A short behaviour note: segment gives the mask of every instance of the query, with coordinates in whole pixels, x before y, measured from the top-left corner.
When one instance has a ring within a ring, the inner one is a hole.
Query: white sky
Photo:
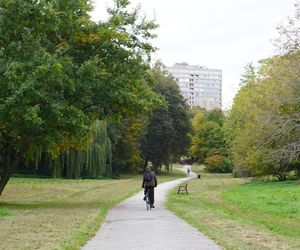
[[[181,62],[185,61],[191,65],[202,65],[211,68],[223,69],[223,108],[229,107],[238,88],[239,81],[244,70],[245,65],[250,62],[257,63],[258,60],[271,56],[275,53],[275,48],[270,40],[277,36],[276,27],[285,20],[287,16],[292,16],[294,13],[294,4],[297,0],[183,0],[132,0],[133,5],[141,3],[143,11],[149,19],[156,18],[156,21],[160,26],[157,31],[158,37],[152,42],[159,49],[153,57],[153,59],[160,59],[165,65],[169,66],[177,62]],[[106,6],[112,6],[113,0],[94,0],[95,10],[92,15],[94,20],[105,19],[106,15]]]

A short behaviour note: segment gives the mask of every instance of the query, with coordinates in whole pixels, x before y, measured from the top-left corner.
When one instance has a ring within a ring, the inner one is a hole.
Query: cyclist
[[[145,169],[143,177],[142,188],[145,188],[144,193],[146,195],[147,192],[149,191],[150,204],[151,208],[155,208],[154,205],[154,188],[157,187],[157,179],[155,173],[152,171],[151,166],[147,166]],[[144,201],[145,199],[145,197],[144,196]]]

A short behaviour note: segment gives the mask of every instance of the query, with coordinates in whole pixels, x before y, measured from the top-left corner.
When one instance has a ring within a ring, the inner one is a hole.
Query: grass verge
[[[300,249],[300,187],[299,182],[250,182],[250,180],[233,178],[227,174],[209,174],[198,168],[195,171],[201,173],[201,179],[194,179],[189,182],[189,195],[183,194],[177,195],[176,189],[169,194],[167,204],[168,208],[184,219],[206,235],[213,239],[224,249]]]
[[[98,230],[106,215],[109,209],[126,198],[141,190],[141,176],[129,176],[129,175],[117,180],[76,180],[21,178],[12,178],[3,193],[0,200],[0,214],[3,210],[4,217],[0,215],[0,237],[1,249],[79,249]],[[159,183],[185,176],[184,174],[175,170],[167,175],[158,176]],[[6,213],[14,216],[6,216]]]
[[[0,208],[0,217],[9,216],[13,214],[8,210],[3,208],[2,208]]]

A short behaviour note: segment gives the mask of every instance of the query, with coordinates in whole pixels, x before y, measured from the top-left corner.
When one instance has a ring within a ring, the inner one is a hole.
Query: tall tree
[[[300,56],[300,2],[295,5],[295,12],[294,16],[288,18],[288,23],[278,26],[279,36],[276,40],[275,44],[279,50],[280,55],[269,61],[265,76],[266,85],[269,86],[268,91],[268,101],[270,104],[264,109],[264,113],[267,118],[263,125],[266,132],[264,148],[267,156],[267,161],[277,166],[283,173],[292,169],[296,169],[299,179],[300,177],[300,116],[299,112],[300,108],[300,78],[299,74]],[[283,174],[280,175],[284,178]]]
[[[245,72],[246,73],[242,74],[242,78],[240,80],[240,87],[244,86],[248,84],[252,84],[256,82],[258,76],[257,74],[257,70],[253,64],[254,63],[250,63],[245,66]]]
[[[143,136],[146,128],[148,124],[148,114],[143,114],[143,115],[124,117],[121,122],[118,126],[114,126],[114,133],[118,133],[119,137],[116,141],[113,153],[113,169],[115,174],[117,174],[121,171],[132,172],[140,172],[143,168],[143,161],[141,155],[141,145]],[[113,129],[111,126],[111,130]]]
[[[141,18],[139,9],[130,10],[128,0],[116,0],[113,8],[109,9],[109,19],[104,22],[95,23],[90,20],[91,3],[86,0],[41,0],[26,1],[14,0],[2,0],[0,4],[0,121],[0,148],[4,167],[1,174],[0,187],[0,196],[13,171],[22,158],[32,158],[37,151],[49,152],[53,157],[58,156],[60,152],[72,148],[81,148],[90,142],[92,131],[92,125],[96,118],[115,120],[130,110],[140,112],[151,109],[155,96],[145,79],[150,54],[154,49],[149,40],[153,38],[152,30],[156,28],[156,23]]]
[[[188,107],[180,93],[179,87],[172,77],[168,75],[163,69],[163,66],[158,61],[152,71],[154,82],[154,91],[162,96],[165,99],[166,105],[155,108],[150,119],[146,134],[143,143],[143,155],[145,162],[151,161],[156,169],[160,167],[163,163],[169,170],[169,165],[179,159],[184,154],[185,154],[190,142],[189,135],[191,127],[188,111]]]
[[[288,18],[288,23],[279,27],[279,37],[276,41],[280,54],[268,59],[262,60],[257,76],[253,78],[252,70],[247,70],[244,79],[246,84],[239,91],[234,101],[234,104],[225,125],[228,139],[236,169],[255,175],[261,175],[272,174],[276,176],[281,180],[286,179],[286,173],[292,170],[297,170],[300,177],[300,143],[299,139],[300,133],[300,119],[299,115],[300,101],[299,75],[300,55],[300,39],[299,35],[300,11],[299,4],[296,4],[296,13],[294,17]]]
[[[92,126],[93,131],[90,144],[84,145],[79,149],[68,149],[60,153],[54,160],[49,153],[41,152],[37,152],[36,156],[31,164],[31,165],[35,165],[37,171],[43,168],[47,167],[52,177],[57,178],[77,178],[88,177],[93,178],[105,176],[111,176],[111,161],[112,155],[111,146],[111,142],[108,136],[106,122],[97,120]]]
[[[267,93],[265,97],[266,105],[261,107],[264,118],[261,122],[261,126],[264,132],[260,142],[260,149],[265,153],[265,161],[275,167],[277,175],[280,179],[285,179],[285,173],[293,169],[297,170],[299,177],[300,171],[300,117],[299,113],[300,105],[300,90],[299,85],[300,79],[298,70],[299,68],[300,59],[299,55],[290,55],[274,59],[269,61],[268,68],[272,68],[264,78],[264,91]]]
[[[208,111],[200,109],[201,110],[196,110],[196,113],[192,120],[193,129],[192,136],[192,141],[190,149],[190,153],[192,157],[197,159],[201,163],[205,163],[208,170],[214,172],[230,172],[231,168],[226,164],[227,158],[227,147],[225,141],[223,130],[223,123],[224,117],[221,110],[214,110]]]
[[[224,124],[225,137],[230,148],[230,152],[234,166],[234,173],[239,176],[248,175],[253,175],[258,172],[259,169],[263,168],[262,159],[261,160],[263,154],[259,149],[259,145],[258,141],[261,136],[260,123],[260,116],[261,108],[264,104],[263,92],[261,90],[261,84],[258,75],[254,76],[253,72],[247,65],[243,77],[243,85],[237,94],[234,99],[234,103]]]

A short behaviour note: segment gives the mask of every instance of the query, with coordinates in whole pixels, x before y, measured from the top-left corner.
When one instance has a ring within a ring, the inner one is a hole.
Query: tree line
[[[255,66],[251,63],[247,65],[241,79],[240,88],[234,99],[232,108],[223,115],[222,112],[198,110],[194,116],[193,123],[192,145],[189,153],[200,162],[205,164],[207,170],[214,172],[233,172],[235,176],[274,176],[281,180],[285,180],[289,178],[300,178],[300,77],[299,73],[300,57],[300,32],[299,28],[300,18],[300,5],[296,4],[296,12],[293,17],[289,17],[286,23],[278,27],[279,35],[275,42],[278,54],[272,57],[260,60],[259,66]]]
[[[166,71],[160,61],[150,67],[151,55],[156,49],[151,43],[158,25],[142,16],[140,7],[133,8],[128,0],[115,0],[113,6],[107,9],[109,17],[106,21],[92,22],[89,13],[93,9],[89,0],[35,0],[31,1],[3,0],[0,4],[0,120],[0,196],[14,170],[29,170],[35,173],[54,177],[75,178],[94,178],[117,175],[121,172],[139,172],[150,162],[157,171],[164,165],[167,170],[184,155],[191,156],[193,161],[205,164],[207,170],[213,172],[233,172],[237,176],[273,175],[284,181],[293,170],[300,177],[299,152],[299,66],[299,27],[300,8],[296,5],[296,16],[289,19],[288,25],[279,27],[280,35],[276,42],[280,53],[272,58],[261,60],[259,68],[248,64],[241,80],[241,87],[236,96],[231,110],[224,115],[220,110],[189,109],[183,98],[175,81]]]
[[[235,98],[234,103],[225,124],[225,131],[234,166],[234,170],[237,175],[248,175],[252,176],[269,175],[274,175],[280,180],[286,180],[291,174],[299,178],[300,176],[300,125],[300,82],[299,69],[300,61],[299,44],[300,40],[299,33],[300,9],[296,4],[296,12],[294,17],[290,17],[286,25],[281,25],[278,29],[280,34],[275,43],[279,53],[271,58],[261,60],[259,66],[255,67],[251,64],[247,65],[246,69],[241,81],[242,86]]]
[[[155,169],[160,168],[164,163],[167,167],[184,152],[189,139],[186,132],[190,122],[187,118],[187,108],[175,82],[168,76],[159,63],[154,67],[150,67],[151,55],[156,49],[151,43],[158,25],[152,20],[147,20],[141,13],[141,9],[132,7],[128,0],[115,0],[113,6],[107,9],[109,17],[106,21],[92,22],[89,13],[93,9],[89,0],[34,0],[30,1],[4,0],[0,2],[0,122],[0,169],[1,173],[0,188],[0,195],[15,169],[26,168],[55,177],[75,178],[111,176],[122,171],[140,171],[148,161],[153,162]],[[157,148],[158,143],[164,147]]]

